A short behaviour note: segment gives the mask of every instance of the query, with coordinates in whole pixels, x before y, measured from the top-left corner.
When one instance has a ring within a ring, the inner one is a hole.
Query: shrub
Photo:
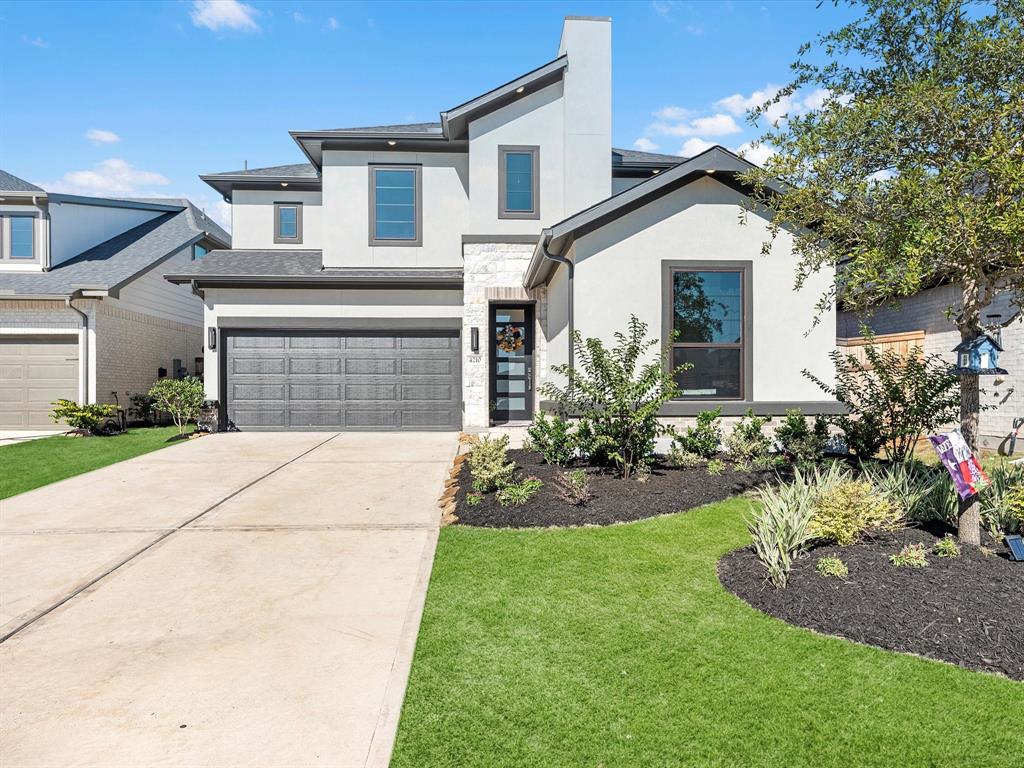
[[[55,422],[65,422],[79,434],[95,434],[103,420],[113,416],[116,412],[115,406],[107,404],[79,404],[74,401],[66,399],[59,399],[53,403],[54,407],[50,415],[51,420]]]
[[[772,444],[770,439],[764,434],[763,428],[771,419],[755,416],[752,409],[748,409],[747,413],[738,421],[726,439],[726,446],[733,460],[742,463],[750,463],[762,466],[766,465],[770,457]]]
[[[204,398],[203,382],[196,377],[188,376],[180,379],[166,378],[158,380],[147,393],[153,400],[153,408],[169,413],[178,430],[178,435],[184,434],[187,423],[198,418]]]
[[[468,506],[477,506],[483,502],[484,498],[483,494],[472,492],[466,495],[466,502]]]
[[[809,537],[808,527],[813,511],[813,488],[801,478],[797,469],[798,482],[764,487],[757,491],[758,505],[751,507],[751,516],[748,520],[748,529],[753,540],[753,550],[768,573],[768,578],[775,587],[781,589],[786,587],[794,559],[802,552]]]
[[[717,476],[723,474],[725,467],[724,462],[718,459],[712,459],[707,462],[706,471],[708,475]]]
[[[690,469],[702,466],[706,461],[704,457],[700,455],[681,448],[677,445],[673,444],[666,457],[666,461],[669,466],[682,469]]]
[[[722,438],[722,432],[720,424],[721,408],[717,408],[713,410],[699,412],[696,418],[696,426],[688,427],[683,434],[674,436],[673,445],[678,446],[681,450],[707,459],[712,457],[718,452]]]
[[[589,478],[585,470],[581,469],[577,469],[559,473],[556,478],[556,489],[560,499],[573,506],[583,506],[592,499],[593,495]]]
[[[803,374],[848,408],[850,414],[834,417],[833,421],[843,432],[848,445],[859,457],[872,458],[883,446],[891,459],[901,462],[911,455],[922,433],[936,431],[940,426],[958,420],[960,403],[959,378],[940,354],[924,355],[920,347],[914,347],[906,357],[893,350],[882,350],[870,343],[863,347],[866,362],[834,349],[830,354],[835,368],[836,385],[828,385],[806,370]]]
[[[951,559],[961,557],[961,552],[960,547],[955,539],[949,536],[945,536],[934,544],[933,550],[937,557]]]
[[[927,566],[926,551],[923,543],[904,545],[897,554],[890,555],[889,559],[892,564],[897,567],[906,567],[919,568]]]
[[[895,530],[902,521],[902,512],[886,497],[875,492],[871,484],[865,481],[848,480],[833,488],[817,494],[814,503],[814,510],[809,529],[812,535],[845,546],[852,544],[868,533],[886,530]]]
[[[781,424],[776,428],[774,436],[783,454],[792,462],[803,465],[820,461],[825,453],[828,442],[828,420],[820,414],[814,417],[812,428],[800,409],[789,409]]]
[[[668,433],[669,429],[658,422],[658,414],[661,406],[679,394],[678,386],[666,363],[665,352],[652,360],[649,351],[658,344],[657,339],[646,339],[648,326],[635,316],[631,316],[626,332],[616,332],[614,344],[609,350],[600,339],[588,338],[585,342],[577,331],[572,338],[576,366],[554,365],[551,370],[567,379],[565,387],[549,383],[541,386],[541,392],[558,403],[563,412],[579,415],[584,436],[583,441],[591,458],[613,464],[619,468],[623,478],[628,478],[639,468],[649,466],[657,436]]]
[[[524,504],[538,492],[543,487],[543,483],[539,478],[533,477],[529,477],[517,483],[509,483],[500,488],[496,495],[499,502],[502,506],[520,506]]]
[[[532,449],[542,454],[545,463],[561,466],[567,465],[575,456],[577,452],[576,442],[571,431],[569,423],[556,413],[550,417],[539,411],[535,416],[533,423],[527,429],[528,440]]]
[[[1024,484],[1024,466],[1001,463],[988,472],[990,484],[980,492],[982,522],[986,525],[994,537],[1017,532],[1022,526],[1020,501]]]
[[[498,437],[483,436],[475,442],[468,456],[473,488],[480,494],[496,490],[511,482],[516,466],[514,462],[508,459],[507,454],[509,439],[507,434]]]
[[[1019,484],[1010,489],[1006,495],[1006,504],[1011,516],[1016,522],[1017,526],[1017,530],[1024,530],[1024,484]]]
[[[818,559],[816,566],[816,570],[818,574],[824,577],[844,579],[850,574],[847,566],[840,558],[832,556],[827,556]]]
[[[942,510],[945,506],[940,495],[947,489],[942,478],[950,479],[942,467],[930,467],[922,462],[910,459],[904,462],[885,464],[873,461],[860,463],[862,475],[878,492],[900,507],[906,517],[914,522],[927,522],[938,519],[946,519]],[[952,484],[950,480],[948,490],[952,492]]]
[[[149,425],[157,423],[157,414],[154,408],[154,399],[147,393],[128,393],[130,405],[128,410],[129,416],[129,421]]]

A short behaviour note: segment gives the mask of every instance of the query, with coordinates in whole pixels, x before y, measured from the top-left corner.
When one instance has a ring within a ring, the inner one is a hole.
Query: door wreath
[[[515,326],[511,325],[507,325],[496,330],[496,339],[498,347],[505,352],[512,353],[519,351],[524,345],[522,330]]]

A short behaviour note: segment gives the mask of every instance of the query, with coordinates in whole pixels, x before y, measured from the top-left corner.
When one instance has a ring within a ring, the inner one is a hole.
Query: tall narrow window
[[[538,178],[539,148],[535,146],[500,146],[499,151],[499,218],[512,219],[516,218],[529,219],[539,219],[539,191]]]
[[[199,260],[203,258],[209,251],[207,248],[199,244],[195,244],[193,247],[193,260]]]
[[[34,239],[34,217],[26,216],[11,216],[9,219],[10,259],[22,259],[31,260],[35,258]]]
[[[281,243],[302,244],[302,203],[281,202],[275,204],[274,243]]]
[[[419,166],[370,166],[370,245],[422,245],[421,216],[421,186]]]

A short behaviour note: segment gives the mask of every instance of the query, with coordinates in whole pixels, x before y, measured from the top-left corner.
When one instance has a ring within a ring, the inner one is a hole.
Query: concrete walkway
[[[6,768],[69,766],[386,766],[389,759],[436,542],[439,511],[435,504],[457,443],[451,433],[241,433],[205,437],[0,501],[0,639],[0,727],[0,763]]]

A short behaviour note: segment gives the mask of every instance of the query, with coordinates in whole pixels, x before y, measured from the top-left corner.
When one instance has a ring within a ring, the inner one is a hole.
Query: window
[[[194,244],[193,249],[192,256],[193,260],[199,260],[209,253],[209,249],[199,244]]]
[[[419,166],[370,166],[370,245],[422,245],[421,218],[421,183]]]
[[[283,244],[281,243],[302,244],[302,204],[295,202],[279,202],[274,204],[274,243]]]
[[[31,216],[11,216],[7,218],[9,240],[7,257],[11,259],[26,260],[33,260],[36,256],[34,246],[34,228],[35,218]]]
[[[499,146],[499,218],[508,219],[539,219],[539,188],[538,184],[539,146]]]
[[[750,318],[749,293],[749,266],[734,267],[735,262],[723,262],[708,267],[705,263],[694,267],[669,265],[667,272],[667,308],[666,331],[677,333],[670,350],[670,363],[684,400],[743,400],[749,396],[749,378],[750,370],[748,329]]]

